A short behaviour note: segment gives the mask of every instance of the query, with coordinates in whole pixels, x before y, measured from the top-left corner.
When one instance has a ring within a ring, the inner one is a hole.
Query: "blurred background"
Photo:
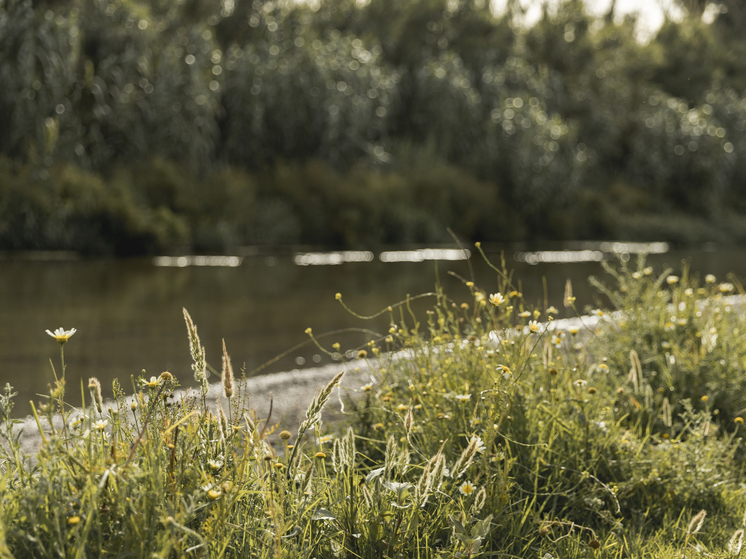
[[[483,263],[428,256],[413,249],[453,243],[448,228],[469,247],[479,239],[495,262],[504,255],[530,307],[560,306],[566,279],[572,279],[581,311],[603,303],[587,285],[588,275],[603,273],[597,261],[618,257],[633,264],[636,252],[649,252],[657,274],[670,265],[676,273],[746,274],[746,26],[746,5],[742,0],[645,2],[556,0],[550,3],[476,0],[310,0],[303,2],[245,0],[0,0],[0,386],[9,381],[18,388],[22,407],[52,380],[49,358],[58,361],[59,347],[43,330],[61,327],[79,330],[66,346],[69,379],[73,386],[95,374],[105,382],[169,370],[186,383],[191,376],[181,308],[186,305],[201,330],[211,364],[217,366],[223,337],[237,365],[250,373],[281,352],[305,341],[304,328],[320,333],[350,326],[385,332],[392,317],[360,324],[333,301],[336,292],[365,315],[443,282],[458,302],[471,300],[461,278],[474,278],[487,291],[496,290],[496,275]],[[309,345],[296,348],[261,372],[327,363],[330,356]],[[376,335],[359,332],[322,338],[353,349]],[[195,254],[230,257],[200,260]]]
[[[0,13],[0,250],[67,249],[88,254],[127,255],[177,251],[222,252],[238,246],[310,243],[334,247],[368,247],[374,244],[449,242],[448,225],[463,239],[489,241],[604,239],[739,242],[746,239],[746,33],[746,6],[739,0],[652,3],[637,17],[629,0],[588,4],[573,0],[523,5],[516,0],[492,6],[485,0],[315,0],[304,2],[245,0],[3,0]]]

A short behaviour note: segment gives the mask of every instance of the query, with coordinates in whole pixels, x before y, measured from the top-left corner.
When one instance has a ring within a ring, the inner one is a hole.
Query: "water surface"
[[[188,345],[181,307],[187,307],[197,325],[210,363],[219,369],[221,342],[224,338],[236,370],[252,371],[284,351],[308,339],[303,330],[310,326],[317,334],[349,327],[367,328],[381,332],[387,330],[388,318],[365,322],[350,316],[335,300],[335,294],[341,291],[346,302],[360,314],[371,314],[414,294],[432,291],[438,278],[448,294],[458,301],[468,299],[468,290],[449,271],[469,279],[471,271],[465,261],[382,262],[380,258],[325,266],[297,266],[297,254],[248,256],[229,266],[155,266],[153,259],[41,261],[15,257],[0,260],[0,387],[9,381],[18,393],[16,413],[29,412],[28,403],[54,379],[50,362],[59,370],[59,346],[44,330],[61,327],[79,330],[65,347],[69,400],[80,403],[80,384],[93,375],[101,380],[108,396],[114,377],[131,391],[131,378],[145,369],[149,375],[171,370],[185,385],[192,385]],[[580,308],[593,304],[597,294],[587,286],[588,275],[604,275],[598,262],[528,264],[514,260],[515,250],[508,248],[506,258],[527,300],[543,309],[545,282],[549,303],[561,309],[565,280],[571,278]],[[723,279],[731,271],[742,277],[746,275],[746,250],[717,249],[670,252],[648,257],[658,272],[668,265],[680,272],[682,259],[688,259],[693,272],[712,273]],[[265,368],[262,373],[306,367],[330,360],[310,343]],[[496,276],[477,255],[470,258],[477,284],[490,293],[496,290]],[[362,343],[367,339],[362,333],[324,337],[327,347],[339,340],[344,350]],[[427,301],[417,307],[421,313],[433,302]],[[491,256],[500,258],[496,248]]]

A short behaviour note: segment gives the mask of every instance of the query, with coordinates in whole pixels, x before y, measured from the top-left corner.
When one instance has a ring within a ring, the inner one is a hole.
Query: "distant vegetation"
[[[636,41],[634,18],[589,17],[578,0],[567,0],[527,31],[514,25],[519,9],[511,3],[506,16],[493,15],[483,0],[325,0],[299,4],[267,1],[5,0],[0,11],[0,249],[74,249],[92,253],[130,254],[183,249],[219,251],[238,245],[308,243],[348,246],[444,240],[448,225],[462,236],[491,241],[625,237],[677,241],[746,240],[746,39],[742,34],[746,13],[740,2],[687,3],[682,21],[668,21],[648,45]]]

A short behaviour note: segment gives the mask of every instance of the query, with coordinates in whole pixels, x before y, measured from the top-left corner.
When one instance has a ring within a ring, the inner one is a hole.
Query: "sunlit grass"
[[[431,310],[419,317],[405,300],[382,311],[390,317],[389,329],[350,353],[367,362],[375,378],[346,400],[347,422],[321,427],[323,408],[345,378],[340,374],[317,392],[298,431],[275,433],[276,426],[254,416],[224,347],[222,404],[209,409],[203,389],[173,398],[178,382],[170,373],[141,378],[131,397],[115,382],[115,403],[100,403],[98,382],[90,380],[91,404],[79,411],[66,406],[64,371],[34,412],[45,437],[35,456],[23,455],[12,417],[12,389],[8,386],[0,401],[3,443],[0,458],[0,557],[476,557],[739,557],[744,528],[743,451],[740,434],[746,412],[746,342],[737,281],[664,272],[657,274],[642,261],[608,268],[608,281],[593,280],[610,305],[601,309],[575,309],[570,284],[564,301],[547,302],[539,309],[528,304],[505,267],[495,267],[495,283],[484,287],[465,280],[459,303],[437,287]],[[208,363],[195,326],[185,311],[195,377],[202,380]],[[570,325],[553,319],[562,304],[581,317]],[[347,354],[354,348],[325,347],[309,328],[308,335],[326,351]]]

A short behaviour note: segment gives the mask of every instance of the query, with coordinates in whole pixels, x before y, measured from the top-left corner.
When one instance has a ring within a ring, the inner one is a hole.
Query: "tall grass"
[[[224,382],[223,404],[210,409],[200,391],[177,393],[178,380],[169,373],[140,378],[131,397],[115,382],[115,403],[99,406],[96,383],[91,381],[92,405],[77,411],[64,404],[65,381],[62,375],[34,412],[45,438],[35,456],[23,455],[12,415],[12,388],[0,398],[4,444],[0,456],[0,557],[478,557],[739,557],[744,530],[743,451],[740,434],[744,420],[744,317],[731,293],[741,288],[736,282],[654,272],[642,261],[607,268],[609,283],[593,280],[610,303],[606,309],[575,309],[570,288],[563,303],[580,317],[573,322],[554,320],[558,310],[547,301],[541,308],[530,307],[505,266],[495,267],[495,283],[485,289],[465,280],[463,293],[450,295],[436,288],[432,310],[419,317],[406,300],[387,309],[391,327],[355,350],[374,372],[374,380],[346,398],[347,422],[322,426],[323,408],[345,382],[343,373],[319,389],[294,434],[252,414],[242,381]],[[209,368],[194,325],[185,312],[196,377]],[[223,350],[224,375],[232,374],[228,352]]]

